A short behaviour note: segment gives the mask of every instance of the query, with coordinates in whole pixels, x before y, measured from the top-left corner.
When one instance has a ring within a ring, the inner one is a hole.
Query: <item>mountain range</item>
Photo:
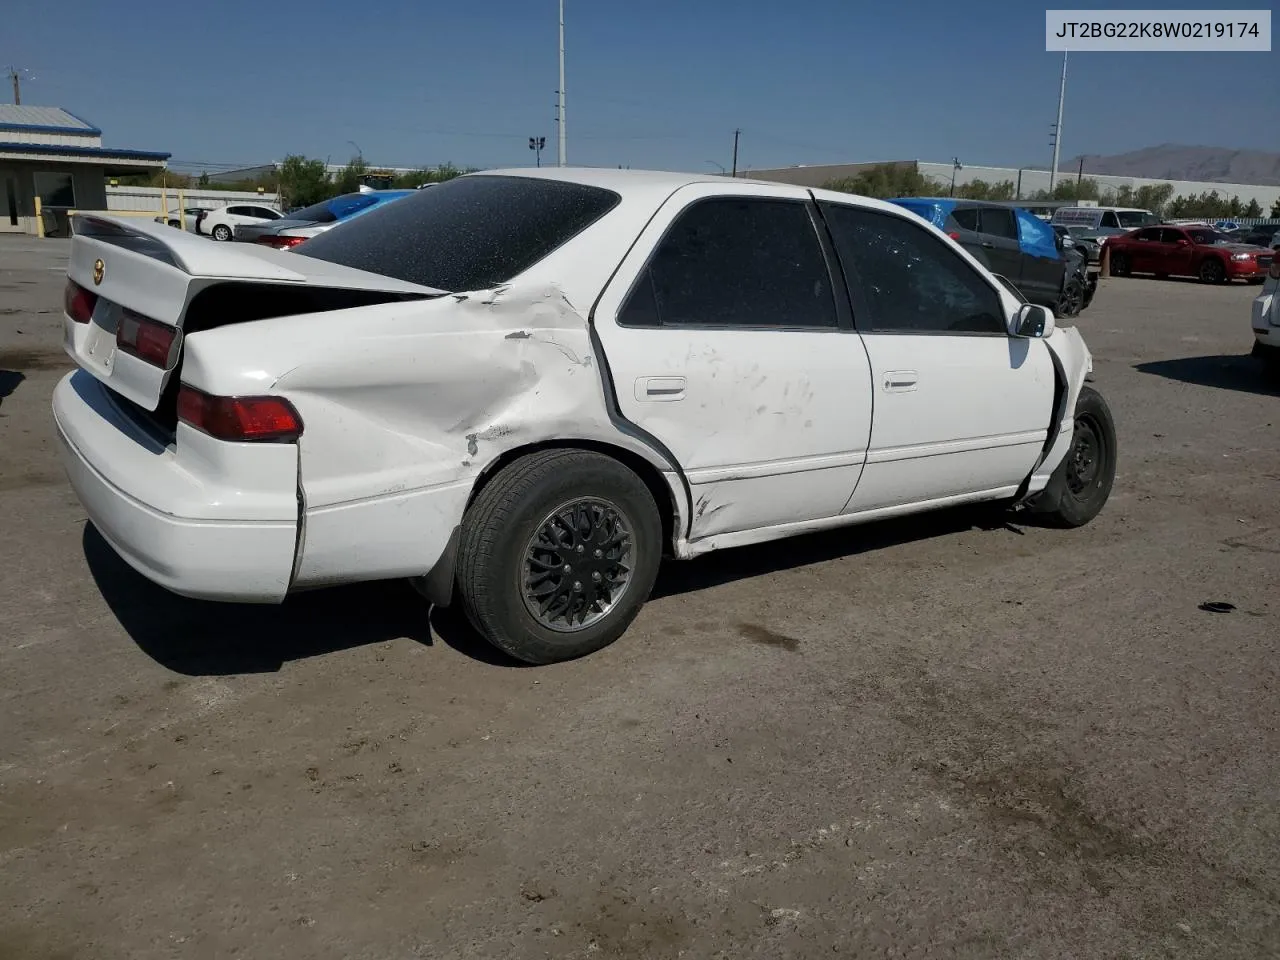
[[[1280,153],[1201,146],[1164,144],[1110,156],[1084,155],[1084,175],[1098,174],[1174,180],[1219,182],[1271,186],[1280,186]],[[1077,156],[1064,168],[1077,168],[1081,158]]]

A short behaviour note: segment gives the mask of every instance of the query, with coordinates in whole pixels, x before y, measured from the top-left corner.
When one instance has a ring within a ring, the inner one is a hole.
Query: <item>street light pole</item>
[[[535,151],[536,159],[536,166],[540,168],[540,155],[542,150],[545,146],[546,140],[545,136],[540,137],[529,137],[529,148]]]
[[[565,111],[565,76],[564,31],[564,0],[559,0],[559,74],[558,97],[558,166],[565,166],[567,161],[566,144]]]
[[[954,197],[957,171],[963,167],[957,157],[953,157],[953,168],[950,189],[950,196]]]
[[[1060,92],[1057,113],[1057,119],[1054,129],[1054,136],[1052,164],[1050,175],[1049,190],[1051,199],[1058,173],[1061,132],[1065,94],[1065,87],[1067,67],[1067,52],[1064,50],[1060,87]]]
[[[723,165],[715,161],[707,160],[705,163],[716,166],[718,169],[721,175],[725,174],[727,171]]]
[[[356,148],[359,161],[363,166],[363,154],[359,144],[354,141],[355,140],[350,140],[345,141],[350,144]]]

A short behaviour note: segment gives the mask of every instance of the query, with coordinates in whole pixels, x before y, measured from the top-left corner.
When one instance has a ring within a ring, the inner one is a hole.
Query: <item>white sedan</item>
[[[378,209],[287,253],[249,244],[210,244],[161,226],[101,216],[76,217],[66,297],[65,346],[80,367],[57,385],[52,405],[67,470],[93,524],[131,566],[184,596],[277,603],[294,590],[355,581],[406,576],[437,605],[458,597],[479,632],[514,657],[540,664],[584,655],[618,639],[648,597],[662,555],[687,559],[710,551],[975,501],[1020,505],[1059,525],[1084,525],[1102,510],[1115,478],[1116,434],[1106,402],[1085,381],[1093,363],[1081,336],[1041,307],[1027,304],[945,235],[899,206],[846,194],[710,176],[560,168],[467,175]]]
[[[236,226],[265,223],[281,219],[282,213],[269,207],[258,204],[230,204],[210,211],[198,222],[197,232],[210,236],[215,240],[228,241],[233,239]]]
[[[1269,372],[1280,373],[1280,257],[1274,257],[1271,262],[1261,293],[1253,300],[1251,322],[1254,339],[1252,354],[1261,359]]]

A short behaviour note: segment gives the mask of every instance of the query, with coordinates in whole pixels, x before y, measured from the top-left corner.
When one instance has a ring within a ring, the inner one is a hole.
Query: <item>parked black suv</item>
[[[942,229],[994,273],[1005,278],[1030,302],[1050,307],[1058,317],[1073,317],[1090,304],[1097,288],[1098,272],[1089,270],[1088,255],[1078,246],[1066,246],[1051,225],[1019,207],[988,201],[959,200],[948,198],[902,198],[891,201],[920,215]]]

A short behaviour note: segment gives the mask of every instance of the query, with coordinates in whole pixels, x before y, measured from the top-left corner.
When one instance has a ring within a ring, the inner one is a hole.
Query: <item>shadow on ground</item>
[[[1134,370],[1186,383],[1272,396],[1280,396],[1280,379],[1272,377],[1264,368],[1261,361],[1249,355],[1218,355],[1212,356],[1191,357],[1135,364]]]
[[[14,392],[18,386],[25,378],[24,374],[15,370],[0,369],[0,403]]]
[[[185,675],[217,676],[278,671],[287,662],[404,638],[432,647],[436,639],[469,657],[492,666],[523,667],[482,639],[469,624],[458,603],[432,610],[405,581],[383,581],[298,593],[279,605],[217,603],[180,597],[147,580],[127,565],[90,523],[86,524],[81,543],[89,570],[112,613],[140,649],[166,668]],[[920,540],[981,528],[1021,534],[1010,513],[989,508],[954,509],[709,554],[690,562],[665,562],[651,597],[674,596],[741,579],[769,574]]]

